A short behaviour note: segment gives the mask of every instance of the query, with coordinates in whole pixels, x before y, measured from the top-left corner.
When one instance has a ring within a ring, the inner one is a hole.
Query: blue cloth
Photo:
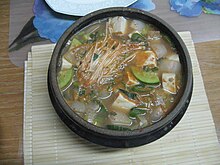
[[[220,14],[220,0],[170,0],[171,10],[175,10],[177,12],[181,15],[189,17],[199,16],[202,12],[209,14]]]
[[[35,0],[33,10],[35,17],[33,23],[35,27],[38,31],[39,35],[43,38],[49,39],[52,42],[57,42],[64,32],[71,24],[75,22],[75,17],[57,13],[50,8],[46,3],[44,0]],[[136,8],[147,11],[150,11],[155,9],[155,4],[151,1],[153,0],[138,0],[138,1],[128,7],[135,8]]]

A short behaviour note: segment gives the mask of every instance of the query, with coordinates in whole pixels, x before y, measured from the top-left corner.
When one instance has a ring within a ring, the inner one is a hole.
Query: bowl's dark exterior
[[[89,14],[81,18],[74,23],[62,36],[58,42],[53,52],[48,71],[48,88],[51,101],[57,113],[64,123],[73,131],[80,136],[94,143],[110,147],[124,148],[129,147],[134,147],[142,145],[149,143],[158,139],[170,131],[180,120],[183,116],[188,107],[191,98],[193,86],[192,66],[189,54],[185,45],[180,37],[174,29],[161,19],[147,12],[135,9],[127,8],[123,8],[109,8],[97,11]],[[75,33],[91,23],[97,20],[102,19],[109,17],[113,17],[115,16],[124,16],[133,19],[138,19],[152,24],[159,28],[163,32],[167,34],[172,40],[176,47],[177,51],[180,56],[180,61],[182,65],[182,69],[184,77],[183,90],[178,102],[175,106],[173,110],[164,118],[160,121],[150,126],[143,129],[130,131],[118,131],[110,130],[98,127],[93,125],[89,123],[84,120],[71,110],[71,108],[67,105],[62,96],[57,83],[57,74],[58,64],[60,61],[61,57],[60,57],[62,49],[63,49],[68,41]]]

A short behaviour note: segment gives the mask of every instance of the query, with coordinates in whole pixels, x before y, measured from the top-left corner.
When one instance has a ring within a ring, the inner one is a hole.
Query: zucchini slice
[[[69,86],[69,82],[70,84],[73,76],[73,69],[71,68],[72,69],[64,70],[63,70],[59,73],[58,78],[58,84],[60,88],[61,89],[65,88],[68,84]]]
[[[158,84],[160,81],[158,76],[156,72],[150,71],[145,72],[147,71],[145,71],[141,68],[135,67],[133,67],[131,68],[132,72],[137,79],[142,82],[149,84]]]

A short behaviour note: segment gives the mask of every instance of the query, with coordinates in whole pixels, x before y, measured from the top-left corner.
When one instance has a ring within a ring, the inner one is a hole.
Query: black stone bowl
[[[191,98],[192,92],[193,82],[192,67],[190,57],[186,47],[182,40],[175,30],[163,20],[147,12],[135,9],[127,8],[123,8],[109,8],[96,11],[85,16],[76,21],[62,36],[56,45],[50,63],[48,73],[48,88],[50,97],[53,105],[57,113],[64,123],[74,132],[80,136],[94,143],[99,144],[105,146],[121,148],[134,147],[146,144],[154,141],[160,138],[170,131],[180,120],[183,116],[189,104]],[[180,61],[182,66],[183,75],[183,84],[182,91],[179,97],[177,102],[170,113],[160,121],[154,124],[143,129],[136,130],[130,131],[120,131],[110,130],[93,125],[84,120],[79,116],[71,110],[71,109],[67,104],[61,94],[57,81],[57,72],[59,69],[61,58],[61,53],[65,47],[69,39],[77,32],[86,26],[97,20],[103,19],[109,17],[113,17],[116,16],[124,16],[133,19],[138,19],[145,22],[150,23],[154,25],[158,28],[164,33],[170,37],[175,46],[180,57]]]

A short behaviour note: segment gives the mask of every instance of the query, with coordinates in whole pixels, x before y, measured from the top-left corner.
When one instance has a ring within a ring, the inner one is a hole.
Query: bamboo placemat
[[[140,147],[124,149],[116,149],[104,147],[91,143],[81,138],[77,135],[71,132],[61,121],[54,110],[50,101],[47,89],[47,71],[50,58],[54,45],[49,45],[33,46],[27,62],[25,62],[25,86],[24,109],[24,160],[25,164],[37,164],[41,165],[46,164],[103,164],[172,164],[205,164],[209,165],[214,164],[219,164],[220,160],[220,146],[217,139],[215,128],[205,91],[203,82],[199,66],[190,32],[179,32],[180,35],[183,39],[190,53],[193,66],[194,82],[194,89],[190,105],[186,113],[182,119],[174,129],[162,138],[152,143]]]

